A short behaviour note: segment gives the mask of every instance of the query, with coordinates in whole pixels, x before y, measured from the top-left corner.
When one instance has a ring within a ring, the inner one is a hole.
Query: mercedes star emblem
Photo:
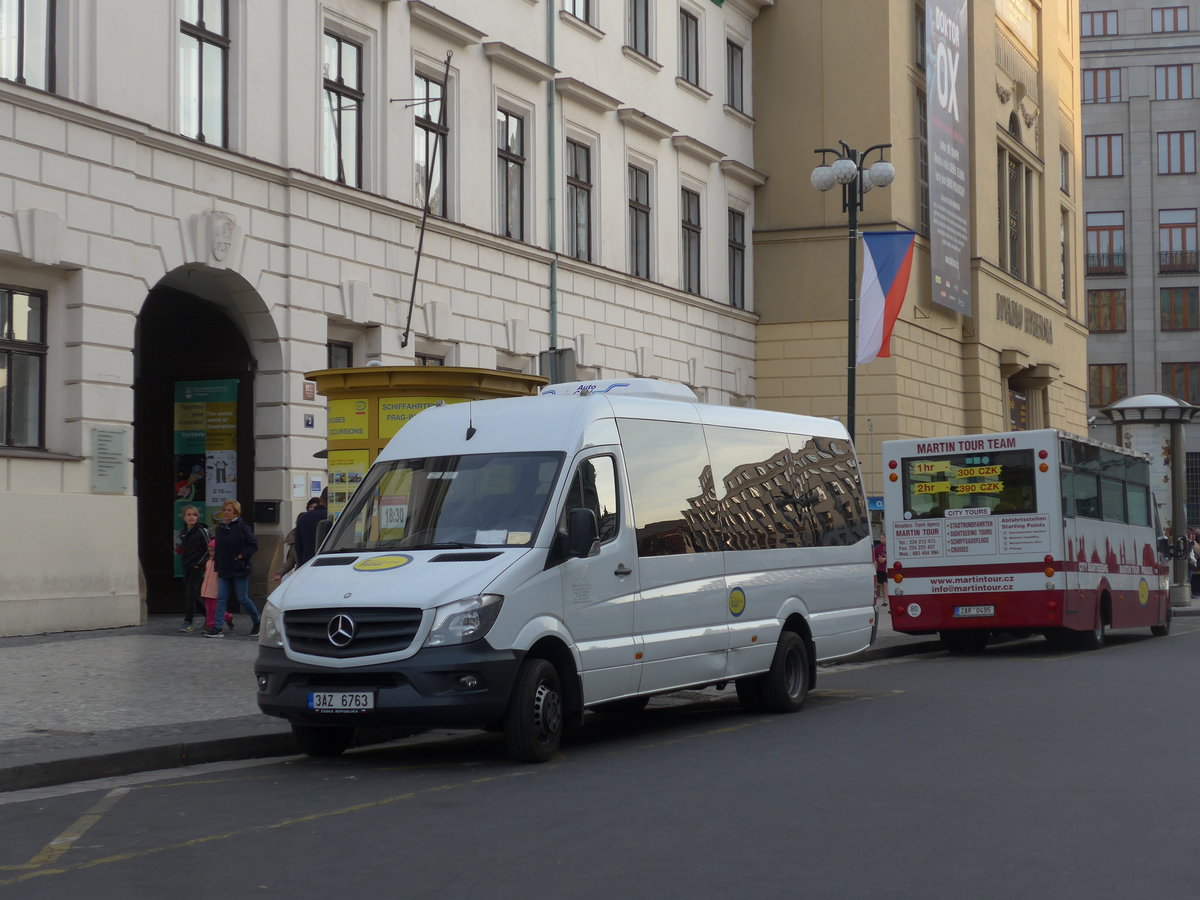
[[[356,624],[349,615],[339,614],[330,620],[327,627],[327,636],[331,644],[342,649],[350,644],[356,633]]]

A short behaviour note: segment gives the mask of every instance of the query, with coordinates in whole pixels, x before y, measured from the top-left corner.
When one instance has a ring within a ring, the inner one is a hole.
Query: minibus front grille
[[[335,607],[289,611],[284,613],[284,628],[290,647],[297,652],[320,657],[343,659],[401,652],[409,648],[420,627],[423,610],[412,608],[381,608]]]
[[[339,566],[350,565],[357,561],[358,556],[340,556],[338,557],[318,557],[313,560],[311,564],[314,567]]]

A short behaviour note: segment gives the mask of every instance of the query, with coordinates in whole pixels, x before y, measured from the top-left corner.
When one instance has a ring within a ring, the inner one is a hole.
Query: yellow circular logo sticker
[[[1149,587],[1147,582],[1144,578],[1140,580],[1138,588],[1138,597],[1140,605],[1144,607],[1148,605]]]
[[[390,555],[364,559],[354,564],[353,569],[366,572],[389,570],[403,566],[412,561],[411,557],[400,555]]]
[[[746,596],[744,590],[739,587],[732,590],[729,595],[728,601],[729,609],[733,616],[740,616],[744,610],[746,605]]]

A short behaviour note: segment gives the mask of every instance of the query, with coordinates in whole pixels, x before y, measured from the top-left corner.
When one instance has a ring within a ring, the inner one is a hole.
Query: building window
[[[927,100],[925,90],[921,89],[917,94],[917,103],[919,159],[918,176],[919,228],[921,234],[928,236],[930,232],[929,168]]]
[[[567,198],[568,254],[574,258],[587,261],[591,261],[592,228],[591,209],[592,178],[591,173],[591,151],[588,146],[568,139],[566,164]]]
[[[1037,268],[1035,256],[1036,246],[1033,240],[1033,217],[1029,214],[1033,207],[1035,173],[1015,154],[1005,149],[999,148],[997,176],[1001,187],[998,196],[1000,206],[998,218],[1000,227],[1001,266],[1015,277],[1031,284]]]
[[[699,86],[700,82],[699,70],[699,22],[696,16],[686,11],[680,10],[680,77],[691,84]]]
[[[1127,380],[1127,364],[1088,365],[1089,407],[1106,407],[1128,395]]]
[[[1124,218],[1123,212],[1087,213],[1086,220],[1087,253],[1086,270],[1087,275],[1125,275]]]
[[[1158,175],[1176,174],[1191,174],[1196,172],[1195,159],[1196,131],[1182,131],[1178,132],[1158,132]]]
[[[55,23],[55,0],[0,0],[0,77],[46,91],[54,91]]]
[[[1082,73],[1082,103],[1108,103],[1121,101],[1121,68],[1101,68],[1099,69],[1085,69]]]
[[[1118,35],[1118,27],[1117,12],[1113,10],[1094,12],[1083,12],[1081,18],[1081,37]]]
[[[564,5],[565,11],[577,18],[585,22],[592,23],[592,0],[565,0]]]
[[[1122,333],[1126,331],[1126,289],[1114,289],[1112,290],[1088,290],[1087,297],[1088,328],[1092,333]]]
[[[414,362],[416,366],[435,367],[440,367],[445,365],[445,357],[428,353],[416,352],[414,358]]]
[[[497,110],[496,118],[497,128],[497,166],[500,230],[504,236],[517,240],[524,240],[524,118],[503,110]]]
[[[1193,66],[1189,64],[1177,65],[1155,66],[1155,100],[1161,100],[1193,99]]]
[[[0,287],[0,447],[44,447],[44,390],[46,354],[46,297],[44,293],[12,288]]]
[[[914,51],[915,65],[917,69],[924,71],[926,67],[927,48],[926,43],[926,12],[923,4],[916,4],[914,11]]]
[[[1160,273],[1168,274],[1197,272],[1197,209],[1173,209],[1159,211],[1159,248],[1160,254],[1159,269]]]
[[[348,368],[353,367],[353,343],[338,341],[328,341],[327,346],[327,368]]]
[[[1160,328],[1164,331],[1193,331],[1200,330],[1200,293],[1196,287],[1184,288],[1160,288]]]
[[[651,57],[650,36],[650,0],[627,0],[627,25],[629,46],[637,52],[646,57]]]
[[[739,111],[743,111],[743,47],[732,41],[727,41],[727,105]]]
[[[1060,190],[1066,194],[1070,195],[1071,158],[1069,151],[1064,148],[1060,148],[1059,160]]]
[[[326,128],[323,137],[323,175],[327,178],[356,187],[361,187],[362,117],[363,103],[362,80],[362,49],[360,45],[331,32],[325,32],[323,46],[323,67]]]
[[[1188,7],[1184,6],[1154,8],[1151,12],[1152,33],[1183,32],[1189,31],[1188,16]]]
[[[1085,177],[1091,178],[1108,177],[1119,177],[1123,175],[1123,135],[1118,134],[1110,135],[1085,136]]]
[[[699,294],[701,290],[701,223],[700,196],[697,192],[684,188],[681,192],[682,245],[683,289],[690,293]]]
[[[630,165],[628,170],[629,184],[630,271],[633,276],[650,279],[650,176],[648,171]]]
[[[1200,403],[1200,362],[1184,362],[1180,363],[1162,363],[1162,391],[1169,396],[1173,396],[1193,404]]]
[[[227,146],[228,70],[228,53],[230,44],[228,32],[227,0],[192,0],[184,3],[184,17],[180,22],[180,67],[179,74],[180,132],[187,137],[219,146]]]
[[[415,144],[414,148],[415,170],[415,194],[417,206],[427,207],[430,213],[444,218],[447,214],[446,182],[449,128],[444,124],[448,117],[443,107],[446,102],[445,85],[432,78],[417,73],[415,77]]]
[[[745,215],[737,210],[728,209],[728,257],[729,279],[729,299],[731,307],[745,309]]]
[[[1060,224],[1059,237],[1060,251],[1059,255],[1060,273],[1060,297],[1065,304],[1069,298],[1071,263],[1071,250],[1070,245],[1071,225],[1070,212],[1065,209],[1060,209]]]

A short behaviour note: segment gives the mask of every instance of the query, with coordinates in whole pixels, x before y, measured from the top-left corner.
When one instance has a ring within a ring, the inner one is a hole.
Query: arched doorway
[[[182,612],[182,589],[174,546],[181,508],[186,502],[198,507],[209,525],[224,499],[238,499],[248,522],[254,519],[254,357],[241,329],[216,303],[174,285],[169,278],[150,292],[139,316],[135,340],[134,475],[137,500],[139,557],[146,583],[148,612]]]

